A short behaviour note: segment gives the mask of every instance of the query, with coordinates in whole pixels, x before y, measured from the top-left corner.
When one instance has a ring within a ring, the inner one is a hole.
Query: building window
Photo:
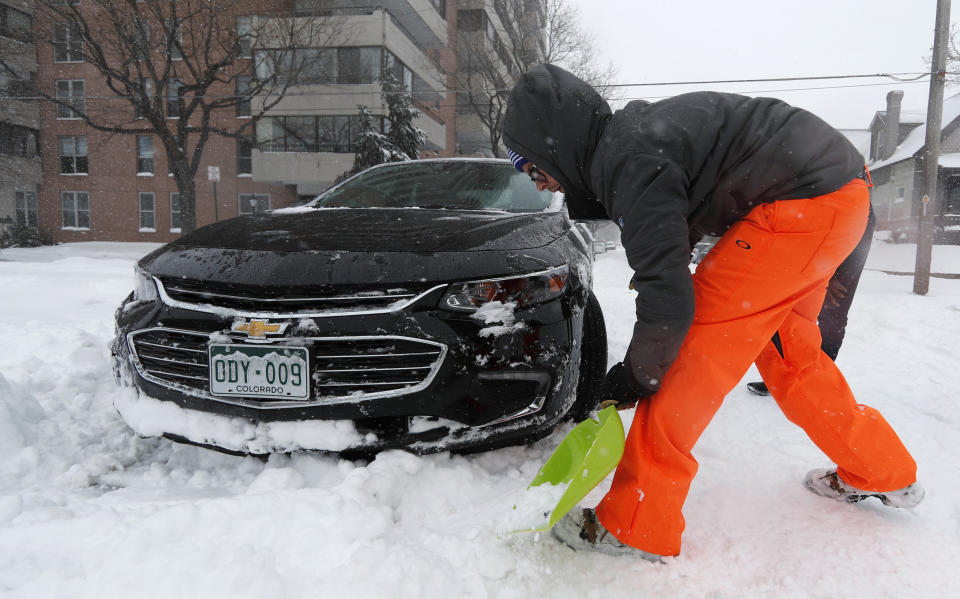
[[[31,96],[36,94],[32,90],[29,79],[29,74],[13,65],[6,65],[16,72],[12,73],[5,68],[0,67],[0,96]]]
[[[13,8],[4,4],[0,4],[0,36],[11,38],[23,42],[30,42],[32,38],[32,19],[30,15],[26,13]]]
[[[380,80],[381,48],[377,47],[337,48],[337,84],[359,84],[372,83]]]
[[[458,30],[470,32],[475,31],[479,31],[484,28],[485,16],[482,9],[471,9],[467,10],[457,10],[457,20]]]
[[[182,60],[183,56],[182,50],[183,46],[182,26],[179,20],[168,20],[165,25],[165,35],[167,56],[168,60]]]
[[[345,153],[355,152],[361,129],[359,115],[342,115],[344,116],[275,117],[262,119],[258,125],[258,146],[262,151],[273,152],[322,152]],[[379,131],[384,131],[384,117],[372,116],[374,128]]]
[[[281,51],[277,56],[278,62],[281,66],[281,75],[284,79],[288,73],[296,76],[290,79],[290,83],[307,84],[332,84],[337,82],[337,48],[316,48],[314,49],[301,49]]]
[[[61,191],[62,216],[62,229],[76,229],[89,230],[90,226],[90,200],[88,192]]]
[[[252,78],[245,76],[241,76],[236,78],[236,93],[237,97],[236,112],[236,116],[241,117],[247,117],[251,115],[251,96],[249,92]]]
[[[151,43],[151,27],[149,21],[139,16],[134,22],[135,28],[134,33],[138,36],[134,44],[134,52],[137,58],[145,61],[149,56],[152,48]]]
[[[337,84],[337,60],[338,50],[334,48],[316,48],[314,49],[288,49],[257,51],[255,55],[255,74],[260,81],[272,81],[280,85],[291,84]]]
[[[32,129],[0,121],[0,155],[23,157],[34,157],[37,153],[37,132]]]
[[[905,187],[896,187],[896,196],[894,200],[895,204],[903,203],[905,200]]]
[[[241,193],[238,197],[239,209],[239,214],[244,215],[255,214],[264,212],[270,209],[270,196],[267,194],[245,194]]]
[[[182,83],[179,79],[171,79],[168,84],[167,103],[167,114],[168,118],[179,118],[183,112],[184,106],[184,87]]]
[[[268,50],[255,52],[255,71],[259,80],[266,81],[273,79],[279,84],[367,84],[376,82],[381,80],[383,57],[383,48],[378,46]]]
[[[137,137],[137,174],[153,174],[154,170],[154,163],[153,140],[151,136],[143,135]]]
[[[237,33],[237,54],[238,58],[252,58],[253,54],[252,48],[254,39],[251,33],[251,17],[247,16],[242,16],[237,18],[236,35]]]
[[[317,141],[316,118],[309,116],[289,116],[283,118],[280,122],[283,128],[285,151],[292,152],[307,152],[312,150],[317,147]]]
[[[180,233],[181,229],[181,213],[180,194],[177,192],[170,192],[170,232]]]
[[[60,162],[60,174],[88,174],[88,159],[87,140],[86,136],[59,136]]]
[[[148,78],[141,81],[142,95],[135,107],[135,119],[144,119],[152,106],[153,86],[153,80]]]
[[[75,23],[57,23],[54,27],[54,62],[62,63],[83,62],[82,49],[82,39],[79,25]]]
[[[155,232],[156,228],[154,194],[151,192],[140,192],[138,195],[139,221],[139,232]]]
[[[384,49],[384,64],[383,69],[384,79],[388,75],[392,75],[394,79],[403,89],[409,93],[413,91],[413,72],[396,57],[393,53],[388,50]]]
[[[252,175],[252,153],[254,145],[253,138],[248,136],[237,137],[238,150],[237,148],[238,164],[238,175]]]
[[[38,227],[38,210],[37,197],[35,192],[31,191],[15,190],[15,199],[16,221],[18,226],[33,227]]]
[[[57,119],[79,119],[85,110],[85,85],[84,80],[56,80],[56,98],[62,102],[57,104]]]

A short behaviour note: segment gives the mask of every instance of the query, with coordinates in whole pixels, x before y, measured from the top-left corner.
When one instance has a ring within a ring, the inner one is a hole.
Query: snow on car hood
[[[548,212],[524,214],[467,212],[417,209],[320,209],[295,211],[232,219],[204,227],[154,252],[140,261],[140,266],[153,275],[223,283],[252,284],[295,288],[304,286],[364,284],[369,285],[426,283],[539,271],[566,263],[569,257],[550,244],[565,234],[570,223],[562,213]]]
[[[405,208],[401,209],[313,209],[275,212],[232,219],[206,226],[172,243],[180,247],[210,247],[288,252],[305,251],[438,252],[480,250],[514,250],[541,247],[550,243],[565,232],[565,216],[557,212],[523,213],[487,212]]]

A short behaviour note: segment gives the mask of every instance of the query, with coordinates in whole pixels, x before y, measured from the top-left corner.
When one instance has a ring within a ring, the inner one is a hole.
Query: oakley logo
[[[751,245],[746,241],[737,239],[735,244],[742,248],[747,250],[751,249]]]

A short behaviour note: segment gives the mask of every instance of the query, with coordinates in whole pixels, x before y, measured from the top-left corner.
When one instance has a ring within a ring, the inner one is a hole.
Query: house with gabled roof
[[[894,241],[913,241],[917,240],[918,220],[923,208],[922,200],[925,188],[924,161],[926,114],[900,111],[904,92],[897,90],[887,94],[887,109],[876,113],[870,125],[870,145],[868,163],[874,185],[871,196],[877,219],[877,230],[889,230]],[[944,99],[942,118],[937,189],[938,206],[934,224],[934,243],[960,243],[960,93]]]

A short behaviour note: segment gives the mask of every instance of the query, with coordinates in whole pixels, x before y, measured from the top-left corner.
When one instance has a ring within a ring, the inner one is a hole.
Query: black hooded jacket
[[[511,92],[504,121],[503,143],[552,176],[563,186],[569,215],[574,219],[609,218],[619,225],[637,296],[637,321],[625,362],[639,388],[654,393],[677,353],[691,323],[694,310],[693,286],[688,266],[692,244],[705,234],[720,235],[757,205],[773,201],[815,197],[835,191],[862,173],[863,159],[845,137],[816,116],[778,100],[710,92],[696,92],[653,103],[634,101],[612,114],[606,102],[587,83],[553,65],[538,65],[523,75]]]

